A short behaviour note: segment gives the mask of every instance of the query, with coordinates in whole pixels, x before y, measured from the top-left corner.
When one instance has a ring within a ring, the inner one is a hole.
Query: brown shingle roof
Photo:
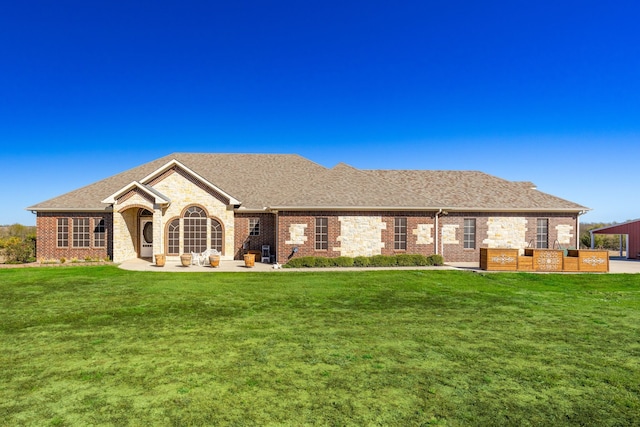
[[[509,181],[478,171],[442,171],[420,170],[373,170],[367,172],[393,185],[409,189],[421,199],[432,201],[442,208],[472,210],[555,210],[580,211],[588,208],[572,202],[538,191],[531,182],[519,182]]]
[[[269,154],[220,154],[174,153],[105,179],[27,208],[31,210],[103,210],[107,208],[101,201],[133,181],[138,181],[175,159],[242,203],[242,208],[259,209],[267,207],[347,209],[351,208],[450,209],[507,210],[557,210],[580,211],[586,207],[532,189],[533,184],[507,181],[481,172],[469,171],[381,170],[360,170],[342,163],[330,169],[297,155]]]

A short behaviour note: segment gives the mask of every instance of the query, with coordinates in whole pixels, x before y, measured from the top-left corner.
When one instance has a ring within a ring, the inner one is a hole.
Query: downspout
[[[279,228],[279,213],[280,212],[276,211],[274,212],[275,218],[275,240],[274,244],[275,248],[274,247],[275,259],[275,264],[279,263],[278,251],[280,239]]]
[[[580,216],[586,213],[586,211],[582,210],[584,211],[579,211],[577,215],[576,216],[576,249],[579,250],[580,248],[581,243],[580,238]]]
[[[440,210],[435,214],[435,220],[434,241],[434,250],[435,254],[438,254],[438,246],[439,238],[438,240],[439,230],[439,216],[442,212],[442,209],[438,209]]]

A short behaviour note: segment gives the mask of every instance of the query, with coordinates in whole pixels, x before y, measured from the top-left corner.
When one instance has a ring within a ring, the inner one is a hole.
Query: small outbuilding
[[[640,219],[633,220],[623,223],[592,230],[590,231],[591,235],[591,246],[593,249],[594,243],[594,234],[618,234],[626,236],[627,258],[630,259],[640,259]]]

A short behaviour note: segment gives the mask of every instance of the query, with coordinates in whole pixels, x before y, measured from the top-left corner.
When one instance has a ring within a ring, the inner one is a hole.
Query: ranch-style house
[[[538,191],[531,182],[512,182],[477,171],[392,170],[361,170],[342,163],[328,169],[298,155],[264,154],[215,154],[175,153],[29,207],[37,216],[37,256],[40,260],[99,258],[108,258],[118,262],[133,258],[151,258],[156,254],[165,254],[168,260],[181,254],[216,249],[224,260],[241,259],[244,253],[269,247],[272,262],[285,263],[293,256],[364,256],[402,254],[441,254],[449,263],[478,261],[480,248],[533,248],[576,247],[580,215],[588,210],[584,206]]]

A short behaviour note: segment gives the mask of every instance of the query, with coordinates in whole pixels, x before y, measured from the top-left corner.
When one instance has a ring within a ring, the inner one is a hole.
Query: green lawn
[[[570,425],[619,426],[640,424],[640,278],[636,275],[481,274],[451,271],[400,271],[227,273],[151,273],[122,271],[112,266],[0,269],[0,425],[110,425],[488,425]]]

